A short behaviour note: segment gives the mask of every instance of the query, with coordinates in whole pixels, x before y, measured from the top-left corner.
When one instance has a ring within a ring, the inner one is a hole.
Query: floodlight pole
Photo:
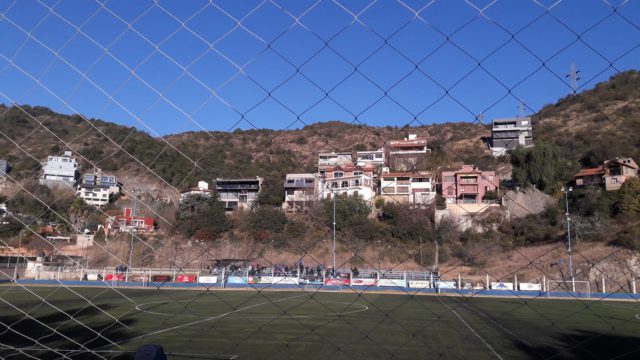
[[[336,195],[334,191],[332,189],[333,207],[333,265],[332,269],[333,275],[334,277],[336,273]]]
[[[568,201],[568,194],[573,191],[572,187],[567,187],[569,188],[562,187],[561,191],[565,193],[565,201],[566,213],[565,211],[567,226],[567,237],[568,245],[569,267],[569,274],[572,288],[572,292],[575,292],[575,283],[573,270],[572,257],[572,252],[570,220],[570,215]]]

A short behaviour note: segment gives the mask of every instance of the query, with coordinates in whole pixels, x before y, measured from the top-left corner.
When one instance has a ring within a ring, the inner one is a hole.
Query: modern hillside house
[[[40,183],[49,187],[66,186],[73,187],[76,182],[79,178],[79,169],[77,161],[72,155],[72,151],[65,151],[63,156],[48,156],[47,160],[43,168],[43,174]]]
[[[423,169],[426,165],[425,161],[426,157],[426,154],[432,152],[427,146],[427,139],[419,139],[416,134],[410,134],[406,139],[390,141],[387,144],[387,148],[389,163],[389,167],[394,171],[411,171]]]
[[[263,178],[259,177],[253,178],[226,179],[217,178],[215,182],[216,188],[218,194],[219,200],[223,202],[226,211],[233,211],[238,209],[243,210],[250,210],[257,202],[259,192],[262,190]]]
[[[357,165],[364,166],[371,166],[375,167],[384,166],[386,158],[384,148],[379,148],[381,149],[369,151],[360,151],[356,152],[357,161],[356,159]]]
[[[492,123],[492,130],[491,149],[494,156],[505,155],[507,151],[515,150],[518,146],[525,147],[533,146],[533,131],[532,122],[530,117],[522,117],[520,118],[514,118],[494,119]]]
[[[116,195],[120,193],[120,186],[115,176],[104,175],[99,169],[93,173],[85,174],[82,179],[76,190],[76,196],[84,200],[87,204],[97,206],[99,207],[108,204],[111,199]]]
[[[448,203],[459,204],[473,204],[492,203],[495,201],[485,201],[485,194],[490,191],[496,191],[499,185],[499,180],[494,171],[483,171],[471,165],[463,165],[461,169],[453,171],[442,171],[442,194]]]
[[[375,193],[374,172],[374,167],[364,167],[353,164],[338,166],[328,169],[320,177],[318,184],[318,188],[317,192],[320,199],[330,199],[334,196],[358,196],[367,202],[371,202]]]
[[[381,197],[387,202],[393,202],[401,204],[408,204],[413,206],[426,205],[432,202],[436,197],[435,186],[432,174],[428,172],[383,172],[380,178]]]
[[[306,209],[309,206],[316,200],[315,190],[317,186],[318,179],[316,174],[304,173],[302,174],[287,174],[284,182],[285,198],[283,205],[283,210],[290,212],[294,212]]]

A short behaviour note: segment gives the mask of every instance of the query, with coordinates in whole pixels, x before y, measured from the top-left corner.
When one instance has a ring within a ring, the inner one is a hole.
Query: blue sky
[[[195,1],[103,0],[0,0],[0,103],[43,105],[64,113],[74,113],[136,127],[155,135],[197,130],[226,130],[258,128],[298,128],[317,121],[340,120],[377,126],[472,121],[482,112],[485,120],[518,115],[518,100],[524,101],[530,114],[572,92],[566,75],[573,61],[580,71],[580,92],[620,71],[640,68],[640,1],[563,0],[559,1],[500,0],[496,1],[392,0],[369,1],[351,0]]]

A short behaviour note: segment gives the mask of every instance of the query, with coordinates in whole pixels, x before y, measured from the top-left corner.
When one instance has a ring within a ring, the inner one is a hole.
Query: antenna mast
[[[570,67],[570,71],[566,76],[566,78],[569,78],[571,82],[570,84],[574,94],[577,92],[578,88],[578,83],[576,82],[581,79],[579,75],[580,71],[576,69],[576,65],[575,63],[571,63]]]

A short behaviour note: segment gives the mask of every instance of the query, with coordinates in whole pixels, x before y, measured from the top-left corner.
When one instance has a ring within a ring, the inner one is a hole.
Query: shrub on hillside
[[[222,203],[218,200],[216,195],[208,197],[197,195],[193,195],[188,197],[180,204],[176,218],[176,229],[184,235],[188,237],[200,236],[199,240],[213,240],[217,237],[231,228],[231,224],[226,217]]]

